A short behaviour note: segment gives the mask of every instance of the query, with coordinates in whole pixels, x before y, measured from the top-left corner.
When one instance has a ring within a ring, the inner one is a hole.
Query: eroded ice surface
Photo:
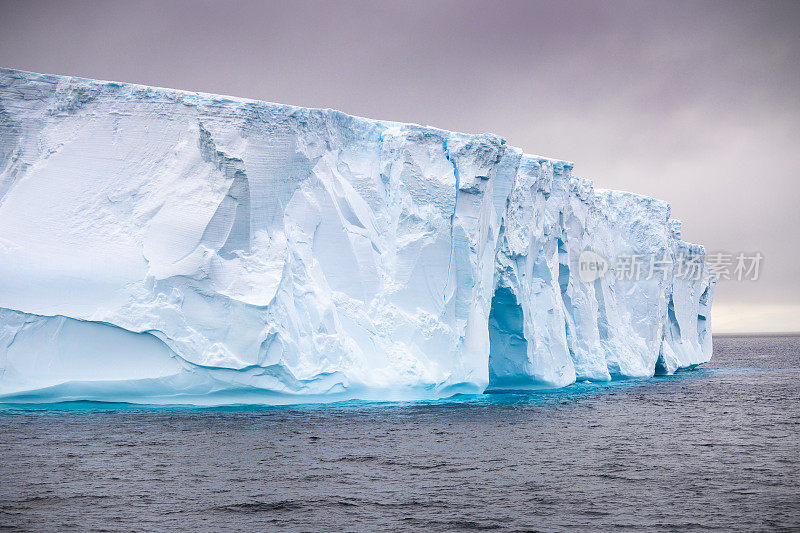
[[[695,366],[712,356],[708,312],[715,282],[704,262],[698,279],[683,279],[671,266],[666,276],[618,281],[613,262],[607,275],[586,283],[576,273],[577,258],[587,249],[609,259],[626,254],[675,257],[688,251],[703,257],[703,247],[684,243],[665,203],[635,194],[594,189],[590,181],[571,176],[572,163],[527,155],[494,135],[465,135],[427,127],[356,118],[336,112],[127,84],[0,70],[0,401],[45,401],[79,399],[165,403],[296,402],[347,399],[413,399],[492,391],[562,387],[575,381],[649,376]]]

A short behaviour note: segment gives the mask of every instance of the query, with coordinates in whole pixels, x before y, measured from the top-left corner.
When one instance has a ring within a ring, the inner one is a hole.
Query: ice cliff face
[[[355,118],[342,113],[134,85],[0,70],[0,401],[107,400],[161,403],[301,402],[356,398],[379,399],[435,398],[460,393],[562,387],[575,381],[650,376],[696,365],[711,357],[711,336],[707,318],[715,281],[702,261],[697,279],[682,279],[673,265],[661,276],[622,279],[612,261],[606,275],[585,282],[578,275],[579,258],[588,250],[606,259],[631,254],[676,258],[687,250],[702,258],[703,248],[684,243],[665,203],[630,193],[596,190],[589,181],[571,176],[572,164],[524,154],[493,135],[464,135],[427,127]]]

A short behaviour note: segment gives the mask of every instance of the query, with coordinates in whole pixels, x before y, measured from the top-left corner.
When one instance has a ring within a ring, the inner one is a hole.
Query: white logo
[[[590,283],[604,276],[608,270],[608,262],[600,255],[588,249],[581,252],[578,263],[578,271],[579,279],[585,283]]]

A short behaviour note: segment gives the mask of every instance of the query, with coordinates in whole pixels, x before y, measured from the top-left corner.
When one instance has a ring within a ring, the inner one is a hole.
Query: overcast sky
[[[684,225],[684,239],[704,244],[709,251],[763,252],[761,279],[754,282],[723,281],[718,288],[713,314],[714,331],[800,331],[800,208],[800,2],[459,2],[134,2],[0,2],[0,66],[233,95],[296,105],[333,108],[366,117],[433,125],[450,130],[496,133],[527,152],[575,161],[575,174],[593,179],[597,187],[629,190],[668,200]]]

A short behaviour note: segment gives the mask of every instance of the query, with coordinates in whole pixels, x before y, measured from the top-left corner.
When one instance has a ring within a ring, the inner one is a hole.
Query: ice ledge
[[[352,117],[338,111],[301,108],[238,98],[0,69],[0,308],[0,394],[12,398],[120,399],[131,401],[226,403],[236,396],[264,404],[354,398],[435,398],[455,393],[559,387],[576,381],[649,376],[697,366],[711,357],[709,312],[714,286],[701,246],[685,243],[666,203],[631,193],[595,189],[590,181],[572,176],[573,163],[524,154],[497,136],[460,134],[429,127]],[[615,260],[632,256],[667,259],[674,263],[659,276],[626,279]],[[585,251],[609,261],[604,275],[588,281],[578,274]],[[684,276],[679,265],[690,254],[698,264],[694,277]]]

